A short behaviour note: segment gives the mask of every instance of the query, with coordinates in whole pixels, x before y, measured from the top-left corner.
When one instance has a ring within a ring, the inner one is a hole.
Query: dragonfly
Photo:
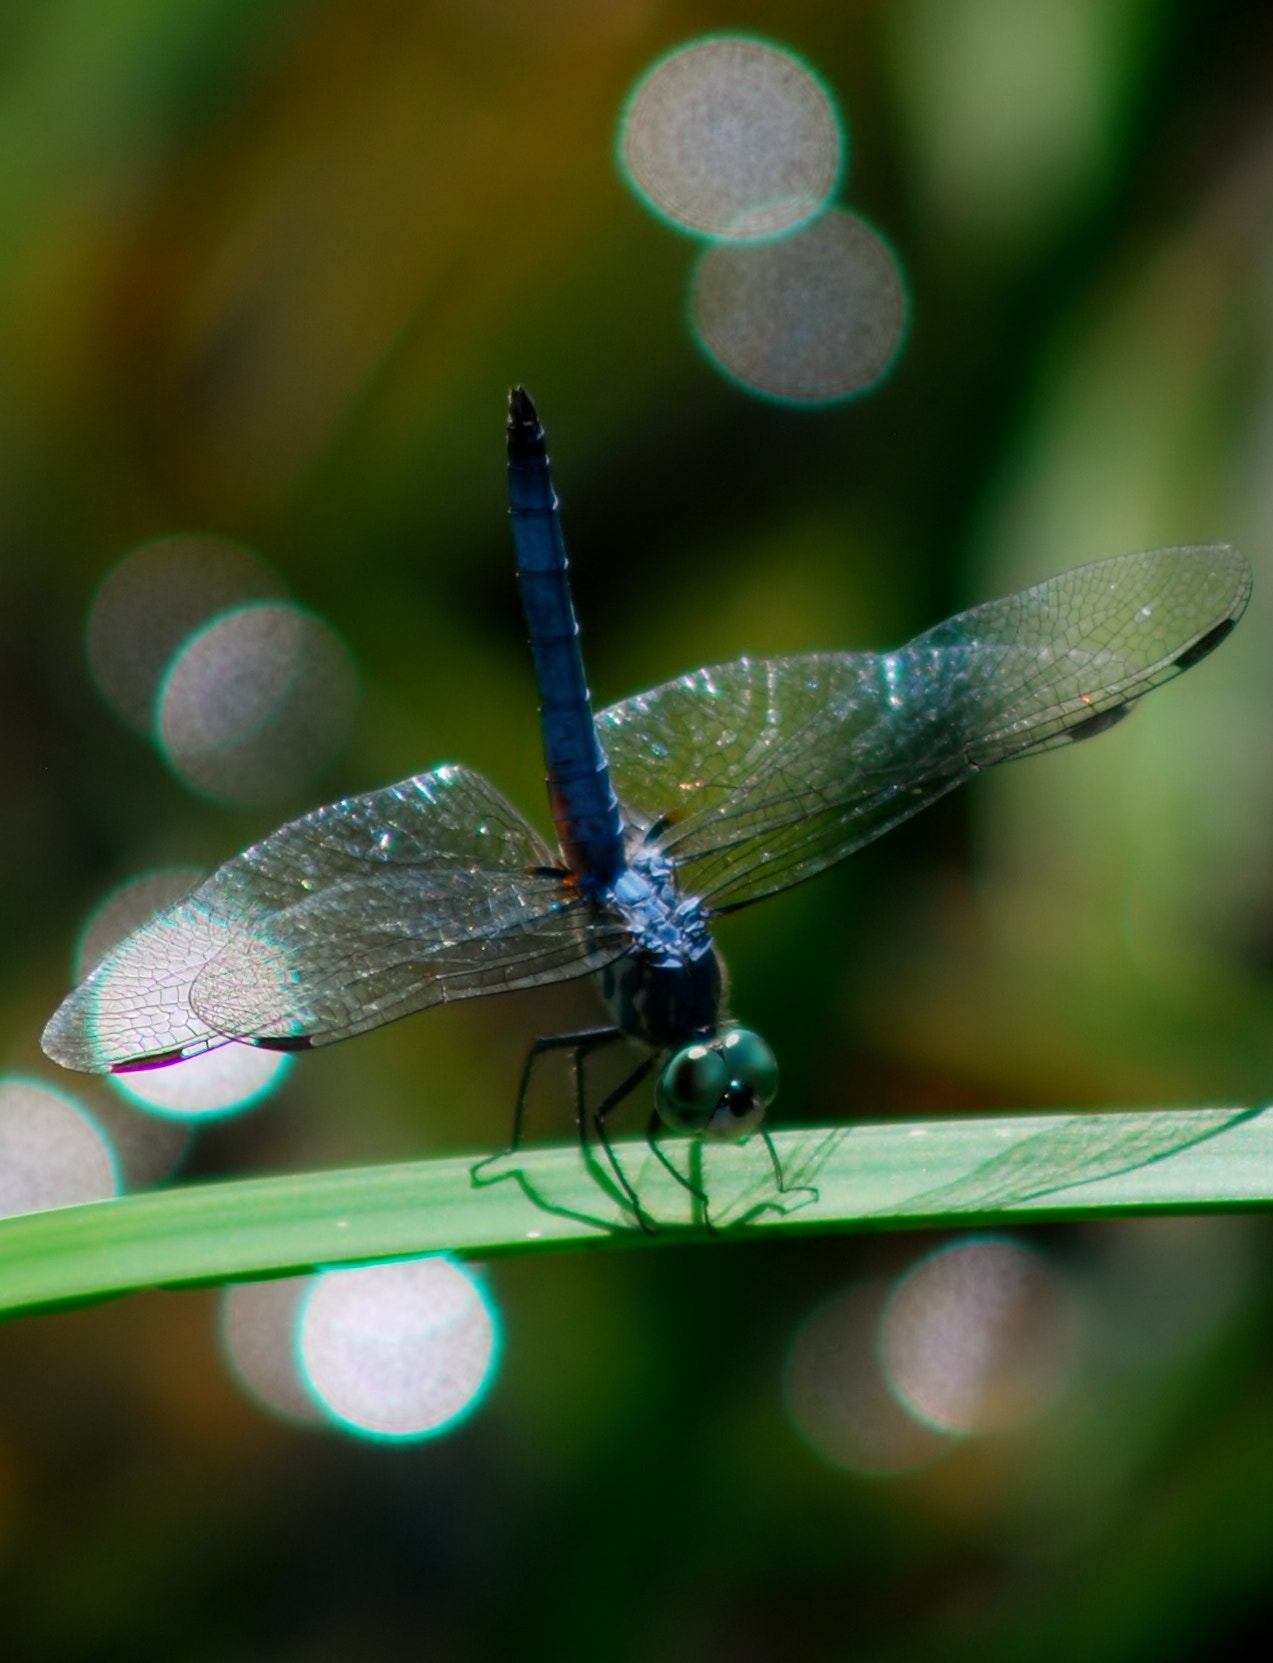
[[[325,1046],[439,1004],[594,975],[609,1012],[606,1026],[536,1040],[526,1060],[515,1111],[514,1148],[520,1140],[532,1066],[548,1050],[572,1053],[579,1137],[595,1134],[639,1219],[639,1203],[607,1136],[607,1117],[657,1069],[650,1143],[659,1131],[738,1140],[760,1127],[778,1086],[778,1065],[765,1039],[730,1016],[712,921],[818,875],[991,765],[1094,737],[1120,721],[1142,695],[1200,662],[1231,632],[1249,599],[1252,573],[1240,552],[1225,544],[1157,549],[1098,561],[951,617],[893,652],[819,652],[740,659],[692,671],[593,714],[543,427],[528,393],[511,392],[507,434],[511,530],[535,670],[555,849],[482,775],[455,763],[319,808],[267,835],[117,945],[61,1004],[42,1034],[46,1054],[69,1069],[114,1073],[168,1065],[231,1041],[288,1052]],[[585,1104],[584,1059],[600,1045],[633,1040],[641,1058],[590,1111]]]

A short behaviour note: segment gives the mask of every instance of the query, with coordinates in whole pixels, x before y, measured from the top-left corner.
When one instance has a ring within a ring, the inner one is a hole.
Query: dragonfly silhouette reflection
[[[270,834],[118,945],[59,1007],[42,1038],[48,1056],[75,1070],[123,1071],[169,1064],[232,1040],[287,1051],[330,1044],[436,1004],[596,974],[613,1018],[609,1027],[537,1041],[522,1079],[515,1142],[534,1055],[557,1046],[573,1051],[580,1136],[592,1125],[631,1204],[641,1214],[607,1137],[606,1116],[658,1065],[655,1120],[679,1132],[737,1139],[758,1126],[777,1087],[777,1065],[763,1039],[727,1016],[711,920],[814,876],[990,765],[1096,735],[1116,723],[1142,694],[1198,662],[1232,630],[1251,592],[1248,564],[1228,545],[1136,552],[1089,565],[956,615],[895,652],[749,657],[693,672],[593,714],[588,695],[543,432],[530,398],[519,388],[511,394],[507,455],[518,574],[537,674],[556,851],[479,774],[452,764],[316,810]],[[583,1056],[620,1036],[638,1043],[643,1059],[600,1104],[584,1109]]]

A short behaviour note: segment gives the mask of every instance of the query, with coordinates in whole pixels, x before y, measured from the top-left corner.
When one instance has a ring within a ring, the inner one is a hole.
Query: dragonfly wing
[[[64,1002],[44,1033],[45,1051],[66,1066],[92,1071],[123,1070],[174,1061],[233,1039],[286,1049],[330,1043],[435,1004],[582,975],[615,959],[628,944],[618,922],[588,905],[553,867],[553,854],[513,808],[481,777],[460,767],[447,767],[318,810],[278,830],[222,867],[200,887],[122,942]]]
[[[1039,585],[958,614],[892,654],[811,654],[771,660],[745,659],[685,676],[600,712],[597,725],[620,799],[677,864],[683,886],[721,913],[790,886],[837,862],[987,766],[1092,735],[1114,724],[1141,695],[1199,661],[1232,629],[1250,597],[1251,572],[1240,552],[1219,544],[1130,554],[1069,571]]]

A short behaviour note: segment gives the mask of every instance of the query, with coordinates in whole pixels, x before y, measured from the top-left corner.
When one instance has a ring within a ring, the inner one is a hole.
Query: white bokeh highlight
[[[495,1318],[480,1287],[464,1270],[447,1259],[435,1257],[329,1271],[318,1278],[303,1308],[298,1345],[308,1387],[332,1415],[352,1430],[384,1438],[414,1438],[442,1432],[474,1406],[492,1374],[498,1345]]]
[[[693,326],[707,355],[747,390],[778,401],[808,405],[834,402],[869,391],[890,371],[906,328],[906,296],[900,271],[890,248],[862,218],[845,210],[833,209],[785,238],[753,245],[718,244],[703,256],[693,281],[691,307]]]
[[[883,1477],[923,1469],[943,1457],[953,1445],[951,1437],[917,1419],[897,1399],[882,1371],[879,1353],[879,1323],[891,1289],[885,1281],[873,1281],[850,1288],[814,1313],[798,1334],[787,1362],[784,1379],[786,1403],[794,1424],[817,1453],[833,1464],[866,1475]]]
[[[952,1245],[921,1261],[898,1282],[881,1320],[880,1347],[885,1375],[903,1405],[934,1428],[961,1434],[1013,1432],[1037,1420],[1062,1398],[1073,1376],[1080,1348],[1081,1324],[1077,1299],[1066,1278],[1040,1254],[1008,1240],[976,1239]]]
[[[699,41],[674,52],[653,67],[636,86],[626,109],[620,129],[620,158],[625,173],[649,207],[681,229],[712,238],[754,239],[788,232],[816,214],[834,193],[841,175],[844,145],[839,119],[827,93],[812,72],[791,53],[761,41],[737,36]]]
[[[77,946],[74,965],[75,981],[81,981],[124,939],[194,889],[205,875],[200,869],[191,867],[166,867],[144,873],[123,882],[100,903],[83,926]]]
[[[22,1078],[0,1079],[0,1216],[12,1216],[112,1198],[119,1189],[115,1157],[101,1131],[70,1095]]]
[[[142,545],[119,562],[102,581],[91,607],[88,630],[88,656],[99,687],[121,718],[143,733],[153,734],[156,699],[161,682],[184,643],[213,617],[248,603],[283,596],[284,586],[277,574],[250,549],[221,537],[193,534],[173,536]]]
[[[288,603],[264,603],[219,616],[188,640],[171,665],[160,689],[157,718],[159,739],[173,769],[191,787],[216,799],[241,804],[262,804],[286,797],[302,787],[343,742],[351,725],[357,682],[347,650],[332,630],[316,617]]]
[[[316,1279],[310,1274],[230,1285],[223,1293],[221,1307],[221,1342],[232,1375],[254,1401],[292,1423],[327,1424],[328,1417],[306,1385],[297,1351],[297,1327],[302,1307]]]

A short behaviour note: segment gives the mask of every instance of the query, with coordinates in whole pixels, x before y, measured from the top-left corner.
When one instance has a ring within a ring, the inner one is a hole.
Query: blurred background
[[[473,765],[546,827],[534,697],[505,516],[503,409],[510,382],[531,387],[548,429],[598,703],[745,652],[893,646],[959,608],[1091,559],[1157,544],[1233,540],[1256,567],[1256,599],[1232,642],[1102,740],[982,779],[825,878],[725,923],[735,1009],[782,1058],[779,1124],[1009,1108],[1264,1103],[1273,1068],[1273,15],[1261,5],[1191,0],[701,0],[13,0],[0,15],[0,917],[0,1137],[79,1109],[114,1143],[86,1190],[499,1148],[528,1040],[598,1019],[587,984],[438,1011],[282,1068],[258,1108],[189,1126],[47,1063],[37,1045],[96,908],[140,876],[152,906],[292,814],[454,759]],[[1273,1624],[1273,1240],[1262,1218],[1194,1218],[1036,1231],[1026,1239],[843,1238],[510,1260],[477,1273],[503,1334],[498,1376],[462,1427],[419,1443],[359,1441],[292,1406],[271,1414],[237,1382],[234,1307],[216,1293],[156,1293],[0,1332],[0,1634],[9,1655],[44,1659],[677,1658],[1034,1659],[1241,1658]],[[761,396],[703,344],[704,244],[649,209],[620,166],[619,121],[642,77],[674,46],[736,30],[766,36],[816,71],[848,134],[826,186],[892,249],[906,309],[893,369],[859,397]],[[535,1101],[535,1136],[569,1135],[564,1076]],[[281,740],[253,751],[266,709]]]

